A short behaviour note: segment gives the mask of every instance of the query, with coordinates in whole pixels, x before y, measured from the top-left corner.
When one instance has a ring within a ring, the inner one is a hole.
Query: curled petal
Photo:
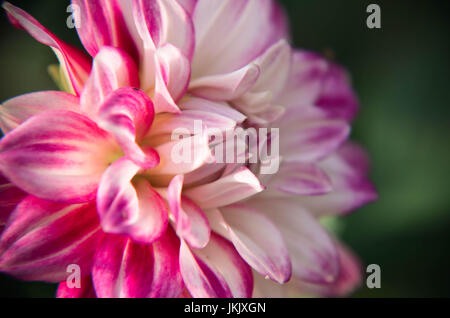
[[[96,298],[96,295],[91,276],[90,275],[81,278],[80,283],[80,288],[74,287],[73,288],[69,287],[65,281],[60,283],[57,290],[56,297],[59,298]]]
[[[74,264],[80,266],[81,274],[85,275],[90,272],[94,250],[102,234],[99,224],[94,204],[65,205],[59,204],[29,196],[21,202],[11,216],[0,241],[0,271],[4,272],[24,280],[36,280],[54,282],[66,281],[70,273],[67,272],[67,266]]]
[[[98,297],[107,298],[165,298],[172,298],[179,297],[183,291],[183,284],[179,270],[178,257],[179,241],[173,231],[169,229],[158,241],[150,245],[140,245],[124,237],[112,235],[107,235],[100,244],[95,255],[92,273],[94,284]]]
[[[121,48],[134,58],[138,58],[137,50],[125,22],[118,0],[72,0],[72,4],[76,6],[80,14],[74,14],[75,22],[77,26],[77,31],[82,42],[85,48],[90,55],[95,57],[100,49],[104,46],[111,46]]]
[[[79,111],[79,98],[71,94],[58,91],[43,91],[40,92],[25,94],[11,99],[7,101],[0,106],[0,127],[5,135],[28,119],[33,116],[47,110],[64,110]]]
[[[219,227],[219,232],[230,239],[239,253],[248,264],[262,275],[267,276],[279,283],[285,283],[290,279],[292,270],[291,263],[288,250],[281,234],[271,220],[256,210],[245,205],[236,204],[221,208],[221,212],[216,210],[218,221],[214,228]]]
[[[206,99],[194,97],[183,99],[180,103],[180,108],[183,110],[195,110],[204,111],[212,113],[226,117],[240,124],[246,120],[246,116],[228,105],[227,103],[223,102],[216,102]]]
[[[210,237],[210,229],[208,220],[205,214],[195,203],[181,195],[184,176],[178,174],[171,182],[168,188],[168,200],[171,212],[174,217],[175,228],[178,235],[184,239],[194,248],[202,248],[206,246]]]
[[[165,232],[168,222],[168,214],[165,203],[158,193],[153,189],[148,181],[144,179],[138,179],[132,183],[132,179],[141,168],[125,157],[113,163],[106,171],[102,177],[97,194],[97,209],[100,217],[103,230],[108,233],[121,234],[127,234],[134,240],[141,243],[151,243],[159,238]]]
[[[60,40],[53,34],[46,29],[32,17],[24,11],[12,5],[8,2],[4,2],[3,7],[13,19],[15,25],[19,25],[38,41],[52,48],[60,61],[64,73],[70,80],[73,90],[79,95],[87,78],[91,68],[91,64],[90,59],[77,49]]]
[[[193,297],[200,298],[247,298],[251,296],[253,285],[253,276],[250,268],[239,255],[231,243],[219,235],[212,233],[211,238],[208,244],[205,248],[198,250],[191,250],[184,241],[181,242],[180,255],[180,268],[184,283],[189,292]]]
[[[118,151],[117,146],[109,135],[88,118],[75,112],[57,110],[59,111],[47,111],[41,114],[34,116],[3,138],[0,143],[0,171],[17,186],[29,193],[38,197],[64,203],[79,203],[94,199],[99,180],[103,172],[109,164],[110,156]]]
[[[238,169],[234,172],[226,176],[222,177],[218,180],[214,182],[189,189],[183,192],[185,195],[195,201],[201,208],[206,209],[224,206],[243,200],[260,192],[264,189],[255,175],[247,168],[243,167]]]
[[[124,51],[120,49],[111,47],[103,47],[95,57],[92,71],[81,96],[81,109],[90,115],[94,118],[98,115],[99,109],[104,102],[112,92],[119,88],[126,87],[139,87],[139,80],[138,71],[135,63],[131,57]]]
[[[113,135],[128,157],[143,168],[150,169],[156,167],[159,163],[159,159],[157,155],[154,151],[146,154],[137,144],[145,135],[148,131],[152,123],[154,116],[154,111],[152,102],[146,94],[139,90],[130,88],[120,88],[109,95],[107,99],[100,108],[99,113],[99,126]]]

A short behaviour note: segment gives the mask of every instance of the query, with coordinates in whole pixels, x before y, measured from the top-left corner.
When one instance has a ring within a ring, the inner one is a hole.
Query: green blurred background
[[[365,146],[371,156],[373,165],[372,178],[378,189],[380,198],[377,202],[363,208],[339,221],[343,238],[360,256],[365,264],[379,264],[381,268],[381,289],[373,290],[361,287],[353,297],[450,297],[450,258],[449,254],[450,232],[450,157],[449,136],[450,129],[449,44],[448,40],[450,1],[385,1],[281,0],[290,17],[294,44],[298,47],[321,52],[333,52],[335,59],[349,69],[362,104],[361,111],[354,125],[353,138]],[[57,88],[47,74],[47,66],[56,62],[56,58],[48,48],[36,42],[25,33],[12,27],[2,12],[0,20],[0,101],[27,92]],[[13,3],[23,8],[63,39],[75,45],[80,45],[75,31],[66,27],[68,1],[41,0],[37,1],[15,1]],[[53,297],[56,286],[47,284],[20,282],[5,276],[0,276],[0,296],[17,297]],[[366,8],[369,3],[378,3],[381,7],[382,28],[371,30],[366,27]]]

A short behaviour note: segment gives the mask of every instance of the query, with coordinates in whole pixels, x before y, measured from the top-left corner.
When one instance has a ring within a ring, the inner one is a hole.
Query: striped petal
[[[14,24],[23,28],[34,38],[41,43],[51,47],[53,49],[59,60],[63,69],[64,74],[69,78],[72,88],[79,96],[90,71],[91,67],[90,59],[77,49],[60,40],[53,34],[45,28],[31,16],[24,11],[14,6],[7,2],[4,2],[2,6],[14,20]]]
[[[107,298],[172,298],[179,297],[183,291],[183,284],[179,270],[178,257],[179,241],[174,233],[169,229],[165,235],[151,245],[139,245],[124,237],[111,235],[107,235],[100,244],[95,255],[92,273],[95,289],[98,297]]]
[[[1,229],[6,223],[10,215],[16,207],[27,195],[27,194],[15,186],[7,180],[4,176],[0,174],[0,236],[1,234]]]
[[[180,257],[180,268],[185,285],[191,295],[196,298],[247,298],[251,296],[253,285],[253,276],[250,268],[239,255],[231,243],[219,235],[212,233],[209,243],[205,248],[198,250],[190,249],[184,241],[181,242]]]
[[[68,277],[67,266],[74,264],[80,266],[81,274],[87,275],[90,271],[94,250],[102,234],[95,209],[95,204],[67,205],[59,204],[29,196],[18,205],[9,220],[0,241],[0,271],[4,272],[24,280],[36,280],[52,282],[58,282],[65,281]]]
[[[194,248],[202,248],[206,246],[210,237],[210,229],[208,220],[204,212],[193,202],[189,199],[181,195],[182,191],[183,181],[184,179],[182,175],[178,175],[170,182],[168,189],[168,201],[172,215],[173,215],[175,227],[177,234],[184,239]]]
[[[112,92],[119,88],[126,87],[139,87],[139,79],[136,65],[132,58],[124,51],[120,49],[111,47],[103,47],[94,59],[93,68],[85,87],[81,96],[81,109],[92,117],[96,117],[101,106]]]
[[[93,286],[92,278],[90,275],[81,278],[80,284],[80,288],[75,288],[77,287],[70,288],[65,281],[60,283],[57,290],[56,297],[59,298],[96,298],[95,290]]]
[[[0,127],[4,134],[8,133],[28,119],[33,116],[47,110],[65,110],[78,111],[79,107],[79,98],[71,94],[57,91],[44,91],[40,92],[25,94],[6,101],[0,107]]]
[[[155,151],[151,151],[146,153],[137,144],[147,133],[152,123],[154,116],[154,111],[152,102],[146,94],[139,90],[130,88],[121,88],[112,92],[100,108],[98,117],[99,117],[98,125],[105,130],[112,134],[127,156],[138,165],[146,169],[150,169],[156,167],[159,163],[159,158]]]
[[[34,116],[3,138],[0,143],[0,170],[6,177],[18,187],[35,196],[59,202],[70,203],[79,203],[94,199],[99,180],[110,161],[112,156],[120,150],[109,135],[88,118],[75,112],[57,110],[59,111],[47,111],[38,115]]]
[[[99,51],[104,46],[111,46],[120,48],[125,51],[136,59],[138,58],[137,49],[135,45],[128,29],[122,12],[118,0],[72,0],[72,4],[76,6],[80,14],[74,14],[74,18],[77,26],[77,31],[84,47],[91,56],[95,57]]]
[[[138,179],[132,183],[131,181],[136,174],[141,168],[125,157],[113,163],[106,171],[102,177],[97,194],[97,209],[100,217],[103,230],[108,233],[121,234],[125,234],[130,236],[134,240],[141,243],[151,243],[160,238],[165,231],[168,223],[168,213],[165,203],[158,193],[153,189],[148,181],[144,179]]]

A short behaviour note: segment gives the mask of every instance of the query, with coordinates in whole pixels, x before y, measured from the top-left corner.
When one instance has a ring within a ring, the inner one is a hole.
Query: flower
[[[72,0],[80,14],[75,15],[79,35],[88,55],[60,40],[22,10],[6,2],[4,6],[13,24],[25,29],[36,39],[54,50],[60,62],[60,71],[52,73],[65,91],[48,91],[26,94],[7,101],[0,107],[0,126],[5,134],[0,143],[0,222],[6,222],[0,241],[0,271],[27,280],[41,280],[60,283],[57,295],[61,297],[232,297],[306,295],[345,295],[360,282],[359,262],[351,252],[328,233],[318,221],[322,217],[347,213],[375,199],[377,194],[368,179],[368,160],[363,150],[347,140],[358,103],[345,70],[314,53],[292,49],[288,42],[287,20],[281,8],[272,0],[229,1],[225,0]],[[248,147],[232,162],[220,162],[216,149],[227,149],[230,133],[256,131],[263,131],[253,146],[246,143],[248,135],[232,135]],[[80,266],[82,276],[81,289],[71,288],[66,282],[69,264]],[[247,153],[266,147],[276,148],[279,140],[279,152],[253,160]],[[176,161],[173,156],[180,149],[189,150],[189,161]],[[180,128],[187,132],[185,138],[173,141],[173,132]],[[267,173],[264,159],[274,159],[277,168]],[[199,122],[202,133],[196,134]]]

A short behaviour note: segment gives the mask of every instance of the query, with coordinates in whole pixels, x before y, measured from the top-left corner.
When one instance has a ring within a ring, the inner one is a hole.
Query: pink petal
[[[132,179],[141,168],[125,157],[118,160],[111,165],[102,176],[97,195],[97,209],[100,217],[103,230],[108,233],[119,234],[127,234],[134,240],[141,243],[151,243],[160,238],[165,232],[168,222],[168,214],[165,203],[158,193],[153,189],[148,181],[142,178],[137,180],[132,183]]]
[[[280,39],[286,37],[286,23],[283,12],[275,1],[267,0],[233,1],[227,0],[199,0],[192,15],[195,27],[196,45],[193,63],[193,77],[198,78],[218,74],[226,74],[242,68],[258,57],[269,47]]]
[[[159,163],[159,158],[155,151],[146,154],[138,145],[137,142],[141,141],[148,131],[152,123],[154,116],[154,111],[152,102],[146,94],[139,90],[130,88],[120,88],[110,94],[100,108],[99,113],[99,126],[113,135],[128,157],[138,165],[144,168],[149,169],[156,167]]]
[[[222,213],[216,211],[219,215],[219,224],[215,224],[214,230],[217,226],[221,228],[220,232],[230,239],[239,253],[248,264],[262,275],[267,276],[279,283],[285,283],[291,278],[291,263],[288,250],[280,232],[271,220],[256,210],[243,204],[241,205],[237,204],[221,208]]]
[[[186,92],[190,77],[190,65],[189,61],[181,52],[178,48],[170,44],[166,44],[156,50],[155,59],[155,71],[156,75],[155,82],[155,88],[154,97],[157,113],[165,112],[178,113],[179,109],[176,103],[184,94]]]
[[[209,243],[206,247],[200,250],[191,250],[182,240],[180,252],[180,268],[185,285],[191,295],[196,298],[232,298],[247,298],[251,296],[253,285],[253,280],[252,273],[249,267],[241,258],[231,243],[220,236],[216,234],[212,233]]]
[[[369,164],[366,153],[359,147],[352,144],[346,144],[335,154],[329,157],[324,161],[320,165],[330,178],[333,186],[333,191],[323,196],[317,197],[301,197],[301,203],[315,214],[319,216],[341,214],[348,213],[364,205],[377,199],[378,197],[375,187],[370,181],[367,174]]]
[[[118,151],[117,147],[105,131],[101,130],[96,124],[86,117],[72,111],[48,111],[34,116],[3,138],[0,143],[0,171],[18,187],[27,192],[41,198],[66,203],[79,203],[94,199],[98,183],[103,172],[109,164],[108,157]]]
[[[302,119],[302,109],[296,110],[288,111],[285,115],[285,119],[279,122],[282,128],[280,140],[280,153],[285,159],[306,162],[314,162],[324,158],[333,152],[347,140],[350,133],[350,126],[346,122],[341,120],[325,119],[320,114],[320,117],[305,115]],[[303,108],[303,112],[307,113],[307,110]],[[299,120],[294,122],[295,118]]]
[[[210,99],[214,101],[231,100],[238,98],[251,89],[255,84],[260,74],[259,66],[253,63],[231,73],[207,76],[192,80],[189,87],[189,92],[195,96],[201,97],[206,99]]]
[[[139,78],[137,68],[132,58],[121,49],[110,47],[103,47],[94,59],[93,68],[85,87],[81,96],[81,109],[93,117],[97,116],[100,107],[112,92],[121,87],[139,87]]]
[[[169,229],[162,238],[151,245],[141,245],[134,243],[129,239],[123,237],[110,235],[106,236],[99,246],[95,257],[93,269],[93,279],[96,291],[98,296],[104,298],[141,298],[145,297],[160,298],[172,298],[179,297],[183,291],[183,285],[179,269],[177,252],[179,248],[179,241],[174,233]]]
[[[91,67],[90,59],[77,49],[60,40],[53,34],[46,29],[32,17],[24,11],[14,6],[7,2],[4,2],[2,6],[14,20],[15,25],[19,25],[27,31],[34,38],[41,43],[53,48],[63,68],[65,73],[69,78],[75,92],[79,95],[90,71]]]
[[[0,226],[4,225],[15,208],[27,195],[27,194],[15,186],[7,180],[4,176],[0,174]]]
[[[255,175],[251,171],[244,167],[231,174],[211,183],[188,189],[184,193],[185,195],[195,201],[201,208],[206,209],[224,206],[237,202],[252,196],[260,192],[264,189]]]
[[[174,217],[175,228],[178,235],[184,239],[194,248],[202,248],[206,246],[210,237],[210,229],[208,220],[205,214],[196,204],[186,197],[182,197],[183,175],[178,175],[170,182],[168,189],[168,201],[171,212]]]
[[[145,47],[155,49],[160,47],[168,43],[178,48],[184,56],[191,60],[194,48],[194,31],[192,22],[190,17],[183,7],[176,1],[148,0],[133,0],[134,18]]]
[[[278,173],[270,180],[268,187],[276,189],[286,194],[310,196],[315,195],[322,195],[332,191],[332,186],[331,181],[327,175],[315,164],[311,163],[293,162],[283,162]]]
[[[69,288],[65,281],[60,283],[57,290],[56,297],[59,298],[96,298],[96,294],[93,285],[92,281],[92,277],[90,275],[81,278],[80,284],[81,284],[80,288]]]
[[[95,57],[100,49],[104,46],[111,46],[121,48],[136,59],[138,56],[137,50],[126,25],[122,11],[117,0],[72,0],[72,4],[78,6],[79,10],[79,15],[75,14],[74,17],[78,26],[77,31],[82,42],[85,48],[91,56]]]
[[[90,203],[79,205],[63,205],[29,196],[18,205],[9,220],[0,242],[0,271],[4,272],[24,280],[39,280],[53,282],[65,281],[68,277],[67,267],[73,264],[80,265],[82,275],[90,272],[93,253],[99,239],[103,235],[98,222],[98,218],[95,209],[95,205]]]
[[[32,116],[47,110],[58,110],[56,109],[78,111],[79,107],[79,98],[71,94],[57,91],[41,91],[43,92],[29,93],[13,98],[3,103],[0,107],[0,127],[5,135],[7,134]]]

